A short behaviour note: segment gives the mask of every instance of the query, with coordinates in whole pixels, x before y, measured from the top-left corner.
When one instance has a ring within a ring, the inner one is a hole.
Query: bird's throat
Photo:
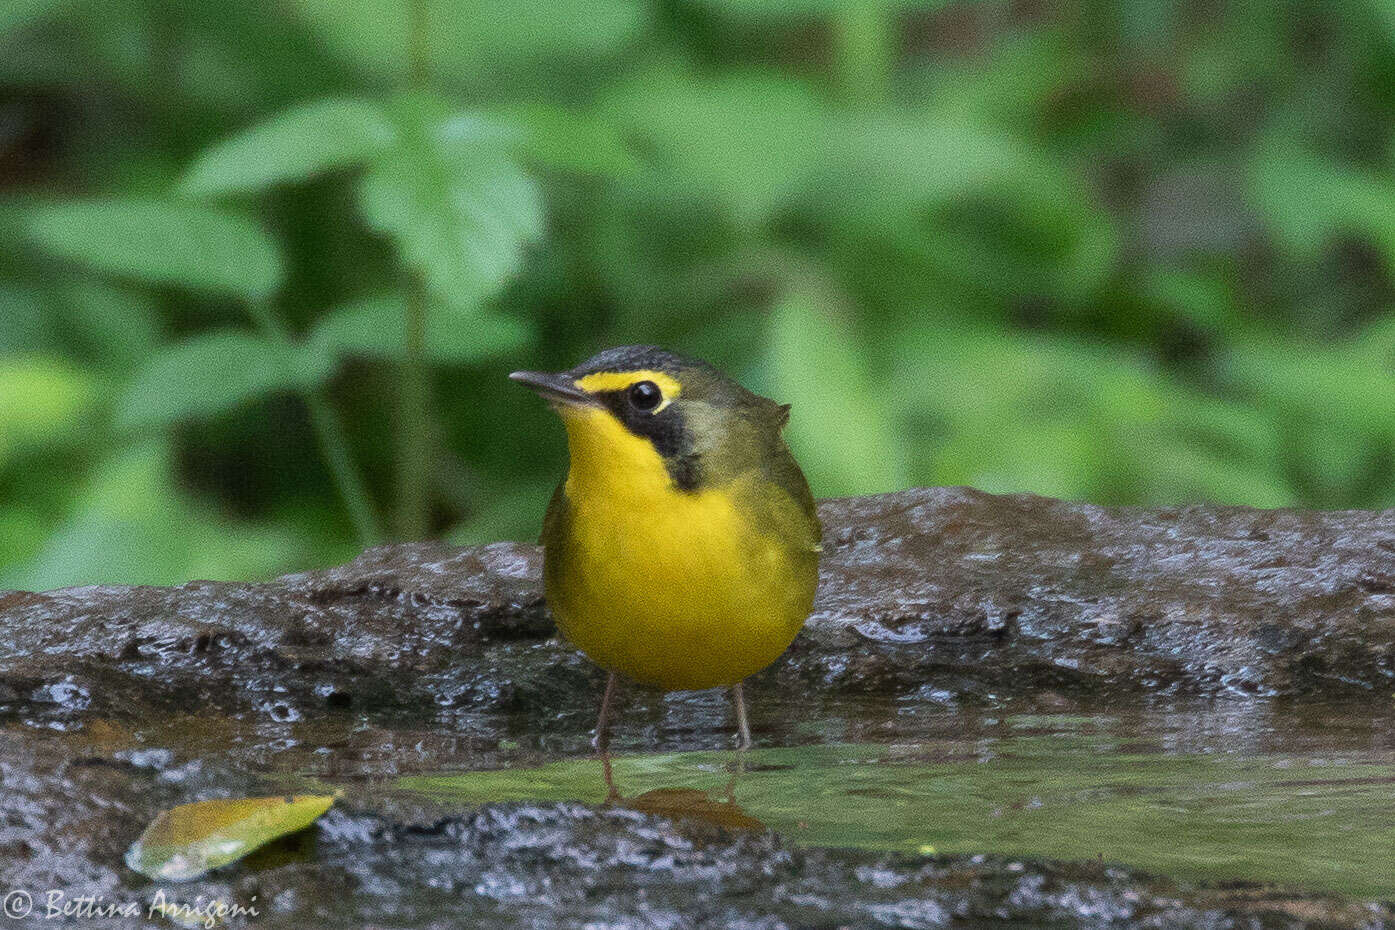
[[[600,407],[577,406],[561,408],[560,412],[567,431],[570,459],[566,490],[569,498],[575,501],[599,497],[614,499],[625,498],[644,498],[665,493],[676,493],[664,461],[650,440],[632,433],[608,411]]]

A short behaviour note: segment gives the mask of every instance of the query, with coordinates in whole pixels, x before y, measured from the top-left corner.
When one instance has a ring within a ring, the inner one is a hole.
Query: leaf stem
[[[875,104],[884,102],[896,53],[893,14],[875,0],[859,0],[841,6],[833,21],[836,78],[841,99],[847,104]]]
[[[344,428],[338,413],[328,401],[323,389],[317,388],[305,393],[304,398],[320,448],[353,524],[360,546],[366,548],[381,542],[382,536],[365,483],[349,451]]]
[[[382,535],[366,484],[350,453],[343,424],[337,412],[329,402],[324,389],[319,387],[306,390],[302,394],[321,452],[352,523],[360,546],[367,548],[381,541]],[[294,340],[270,307],[260,301],[249,304],[249,312],[254,322],[264,335],[287,345],[294,345]]]
[[[429,60],[427,44],[429,34],[428,19],[428,0],[407,0],[409,20],[408,25],[408,45],[407,49],[408,61],[408,82],[413,89],[421,89],[427,84],[429,75]]]
[[[428,494],[432,485],[430,439],[430,385],[425,353],[428,301],[420,274],[407,270],[404,309],[404,347],[400,391],[396,532],[402,539],[419,539],[428,532]],[[423,91],[429,81],[428,38],[428,0],[406,0],[408,16],[407,74],[409,88]]]
[[[425,339],[428,308],[423,286],[415,275],[409,275],[404,309],[404,353],[401,377],[399,424],[398,494],[397,535],[405,539],[418,539],[426,534],[428,527],[428,490],[431,485],[431,471],[428,373],[425,356]]]

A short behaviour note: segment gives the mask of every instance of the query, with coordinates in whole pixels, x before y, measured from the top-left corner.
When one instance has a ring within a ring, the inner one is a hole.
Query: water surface
[[[985,853],[1116,862],[1184,879],[1270,881],[1364,897],[1395,897],[1395,754],[1372,738],[1374,720],[1352,719],[1321,732],[1292,723],[1290,732],[1248,733],[1247,739],[1207,739],[1205,727],[1185,733],[1146,716],[1079,715],[1019,715],[1000,720],[999,733],[880,743],[817,744],[753,750],[738,764],[734,753],[718,751],[616,755],[615,781],[624,803],[672,814],[775,829],[797,844],[885,849],[913,853]],[[570,758],[541,765],[479,771],[402,776],[387,789],[463,806],[503,800],[578,800],[602,805],[608,792],[596,759]]]
[[[1104,702],[1046,694],[965,704],[931,688],[910,697],[785,703],[756,689],[753,713],[758,748],[747,754],[733,786],[730,708],[722,694],[630,694],[615,729],[615,779],[626,804],[657,812],[713,820],[732,827],[770,827],[795,844],[883,849],[910,853],[988,853],[1073,860],[1101,859],[1184,879],[1269,881],[1366,898],[1395,898],[1395,702],[1388,696],[1356,704],[1243,699]],[[366,707],[283,721],[198,714],[119,723],[95,719],[69,736],[90,752],[139,747],[170,753],[174,761],[213,757],[241,769],[294,779],[295,791],[326,784],[369,806],[381,798],[422,799],[452,811],[486,802],[525,799],[606,803],[606,786],[589,747],[590,695],[576,695],[574,709],[554,714],[485,708],[429,708],[397,718]]]

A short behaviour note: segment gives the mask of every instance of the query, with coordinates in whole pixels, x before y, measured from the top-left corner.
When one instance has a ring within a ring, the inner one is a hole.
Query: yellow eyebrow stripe
[[[661,371],[649,370],[636,370],[621,372],[600,372],[588,375],[575,381],[577,386],[588,393],[595,393],[618,390],[622,390],[637,382],[646,380],[654,382],[661,390],[666,401],[672,399],[681,393],[681,383],[671,376]]]

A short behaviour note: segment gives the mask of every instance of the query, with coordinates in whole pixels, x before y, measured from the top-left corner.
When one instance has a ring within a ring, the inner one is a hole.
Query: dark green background
[[[924,3],[735,0],[507,2],[503,0],[6,0],[0,18],[0,587],[262,576],[346,559],[367,541],[435,535],[459,542],[532,537],[565,455],[560,428],[539,402],[504,378],[515,367],[565,367],[608,345],[641,340],[704,356],[795,409],[788,436],[820,497],[955,482],[1117,504],[1232,503],[1370,508],[1394,504],[1395,2]],[[403,333],[424,317],[422,341]]]

